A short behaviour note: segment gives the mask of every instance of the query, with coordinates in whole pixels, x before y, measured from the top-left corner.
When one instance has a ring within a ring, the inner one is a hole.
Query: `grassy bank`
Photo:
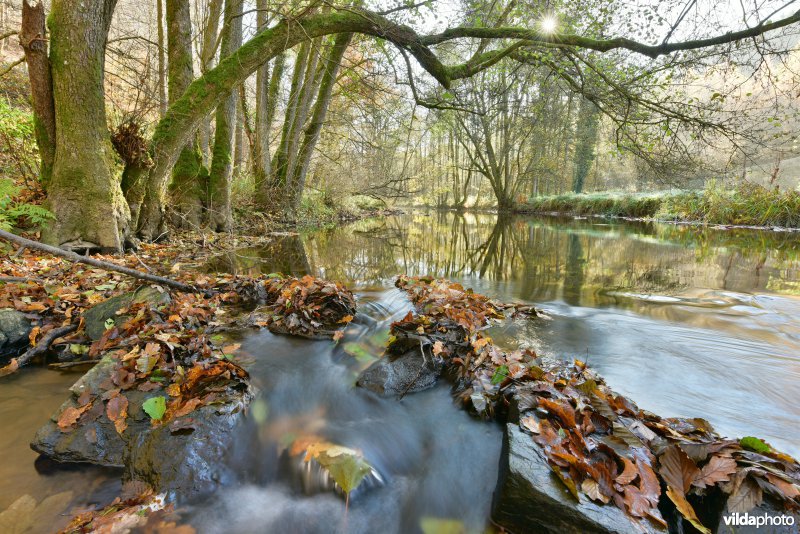
[[[660,220],[730,225],[800,227],[800,194],[796,191],[783,191],[747,183],[734,189],[709,188],[701,191],[685,191],[674,193],[613,193],[570,194],[534,198],[518,208],[521,213],[558,213],[570,215],[628,217]]]

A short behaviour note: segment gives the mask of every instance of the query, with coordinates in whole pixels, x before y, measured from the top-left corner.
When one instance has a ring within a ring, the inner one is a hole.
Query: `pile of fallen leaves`
[[[727,504],[728,512],[746,512],[761,504],[766,492],[791,509],[800,505],[800,466],[794,459],[773,449],[758,438],[748,437],[738,441],[721,438],[704,419],[663,418],[641,410],[631,401],[611,390],[581,362],[545,370],[532,351],[504,352],[481,331],[503,316],[499,311],[517,307],[503,305],[444,280],[401,277],[396,285],[407,291],[420,315],[410,314],[392,326],[388,351],[430,347],[430,354],[441,359],[454,382],[455,395],[478,414],[499,416],[515,405],[521,427],[531,434],[534,442],[542,448],[553,471],[577,500],[585,497],[601,504],[612,503],[637,520],[646,518],[666,527],[657,505],[662,501],[662,488],[679,513],[703,533],[711,532],[700,521],[692,503],[716,499]]]
[[[65,433],[100,417],[108,417],[120,434],[126,430],[129,402],[125,392],[135,389],[142,392],[153,392],[153,396],[144,403],[143,408],[155,424],[162,424],[186,415],[200,406],[225,402],[248,387],[248,375],[242,368],[227,359],[232,349],[215,345],[208,332],[218,307],[227,300],[236,296],[224,293],[211,297],[179,293],[173,295],[168,304],[154,304],[147,302],[138,302],[121,311],[119,323],[107,328],[100,339],[92,343],[88,351],[90,357],[106,356],[112,359],[114,363],[108,377],[96,391],[85,390],[77,401],[77,406],[63,410],[57,425]]]
[[[137,531],[148,532],[169,532],[175,534],[191,534],[196,531],[189,525],[178,525],[171,517],[174,512],[173,506],[167,503],[164,495],[157,495],[149,488],[139,488],[140,483],[130,483],[123,486],[124,493],[122,497],[116,498],[113,502],[99,510],[92,510],[77,514],[66,528],[60,534],[108,533]]]
[[[258,309],[252,316],[251,324],[258,326],[267,326],[273,333],[290,334],[315,339],[326,338],[341,339],[343,330],[353,319],[356,312],[356,301],[352,293],[341,284],[323,280],[307,275],[301,278],[270,275],[261,283],[265,293],[264,298],[268,305]]]

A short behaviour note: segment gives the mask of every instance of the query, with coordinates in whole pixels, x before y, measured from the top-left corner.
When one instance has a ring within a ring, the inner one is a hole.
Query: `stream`
[[[356,335],[337,345],[253,332],[243,334],[240,356],[260,392],[250,411],[250,421],[230,458],[241,474],[209,499],[179,510],[197,532],[431,532],[460,522],[469,531],[481,531],[488,523],[503,433],[498,425],[472,419],[452,404],[446,385],[398,399],[383,399],[353,387],[356,375],[378,357],[390,324],[411,309],[404,296],[392,286],[397,273],[445,276],[495,298],[535,303],[547,317],[509,323],[491,334],[500,345],[530,347],[546,357],[587,360],[612,388],[662,416],[704,417],[724,436],[756,435],[789,454],[800,456],[800,272],[800,234],[750,230],[726,230],[661,224],[527,217],[499,218],[495,215],[415,212],[399,216],[361,221],[342,227],[279,237],[266,249],[243,249],[217,258],[203,269],[250,274],[277,272],[307,274],[345,282],[357,294],[362,319]],[[77,506],[108,501],[120,490],[115,471],[88,467],[59,468],[37,458],[27,445],[38,427],[60,404],[78,375],[31,368],[5,380],[0,390],[0,458],[0,512],[26,494],[40,502],[47,498]],[[374,487],[354,495],[346,510],[344,500],[328,492],[303,495],[291,473],[282,468],[281,451],[296,437],[312,434],[361,451],[381,476]],[[30,530],[45,533],[65,524],[63,507],[47,511]]]

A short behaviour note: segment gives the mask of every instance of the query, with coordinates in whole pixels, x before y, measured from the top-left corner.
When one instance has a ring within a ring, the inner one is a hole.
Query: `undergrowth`
[[[614,193],[568,194],[533,198],[519,208],[519,212],[538,213],[557,213],[584,216],[599,216],[626,217],[726,225],[800,227],[800,192],[784,190],[746,183],[727,190],[714,184],[703,190],[644,194],[626,193]]]

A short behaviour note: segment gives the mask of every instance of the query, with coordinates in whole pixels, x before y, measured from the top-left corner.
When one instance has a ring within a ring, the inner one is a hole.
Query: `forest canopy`
[[[39,160],[37,173],[51,217],[45,225],[42,239],[67,249],[114,250],[167,236],[167,226],[229,231],[240,199],[259,213],[296,221],[311,195],[331,204],[337,195],[459,208],[484,204],[506,211],[538,195],[618,187],[637,189],[694,185],[712,178],[753,177],[760,172],[775,182],[783,161],[796,153],[797,33],[800,11],[793,1],[746,5],[690,1],[628,3],[593,0],[587,2],[449,1],[357,3],[196,0],[156,0],[153,5],[111,0],[54,0],[51,6],[4,0],[2,14],[4,78],[27,77]]]

